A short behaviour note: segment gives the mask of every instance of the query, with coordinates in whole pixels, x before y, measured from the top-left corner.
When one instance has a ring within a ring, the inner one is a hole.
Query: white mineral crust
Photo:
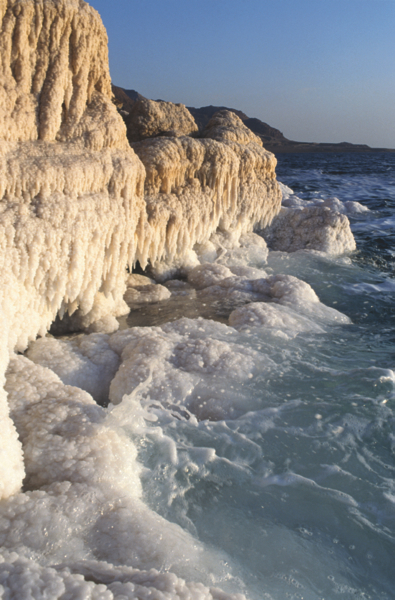
[[[170,568],[189,556],[193,561],[200,551],[195,539],[149,510],[140,499],[139,469],[133,443],[91,396],[104,403],[110,382],[120,363],[131,359],[119,340],[106,337],[118,327],[116,317],[129,311],[124,299],[128,266],[150,264],[165,277],[178,269],[189,270],[199,264],[199,246],[211,255],[220,247],[209,240],[213,234],[234,231],[237,239],[269,224],[280,208],[281,195],[275,176],[275,159],[232,116],[231,135],[226,134],[227,115],[201,140],[184,137],[153,138],[135,144],[136,153],[127,143],[126,128],[111,99],[106,33],[97,12],[82,0],[0,0],[0,329],[0,481],[1,543],[6,552],[0,560],[0,592],[16,599],[21,588],[28,598],[142,598],[208,600],[239,598],[199,584],[188,584],[174,575],[127,571],[95,562],[85,567],[76,560],[113,561],[139,569]],[[173,331],[172,352],[181,365],[167,368],[169,377],[180,378],[182,360],[192,365],[190,379],[202,378],[197,362],[203,360],[209,371],[228,360],[235,371],[249,367],[250,358],[224,342],[183,341],[183,334]],[[55,340],[32,345],[29,354],[40,365],[14,353],[46,333],[55,318],[67,315],[76,327],[100,333],[65,344]],[[145,297],[168,296],[169,291],[151,284]],[[170,349],[157,333],[150,342],[158,343],[165,362]],[[150,348],[148,339],[142,339],[141,374]],[[177,343],[186,344],[183,356],[178,357]],[[127,377],[114,396],[129,388]],[[251,244],[246,238],[239,247],[246,252]],[[7,393],[3,388],[7,366]],[[20,492],[25,473],[25,493]]]

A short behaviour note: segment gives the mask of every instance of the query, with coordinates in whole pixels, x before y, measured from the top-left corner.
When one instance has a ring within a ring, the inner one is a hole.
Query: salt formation
[[[131,307],[135,304],[141,304],[157,302],[171,298],[171,293],[167,288],[162,285],[153,283],[145,283],[144,281],[143,285],[139,284],[128,285],[124,298],[125,302]],[[149,281],[149,277],[145,279]]]
[[[262,140],[249,129],[234,112],[226,110],[216,112],[208,123],[203,131],[202,136],[206,138],[217,139],[215,140],[222,141],[227,140],[237,142],[244,145],[250,143],[254,143],[262,146]]]
[[[325,206],[339,213],[344,214],[354,215],[367,212],[370,212],[369,208],[356,201],[347,201],[343,202],[335,197],[328,198],[326,199],[318,198],[314,200],[305,200],[297,196],[291,188],[279,182],[279,186],[282,194],[282,206],[289,208],[298,208],[317,206]]]
[[[74,386],[87,392],[101,405],[107,404],[110,383],[119,367],[120,363],[119,356],[111,350],[108,344],[109,335],[105,334],[94,333],[89,335],[77,336],[68,341],[47,337],[41,338],[31,343],[26,354],[30,360],[48,368],[55,372],[64,384]]]
[[[28,492],[16,495],[0,504],[0,541],[5,555],[0,558],[0,584],[11,594],[22,588],[28,597],[65,598],[66,590],[72,597],[91,598],[124,598],[137,599],[159,588],[164,594],[154,596],[160,598],[207,600],[243,600],[243,596],[225,594],[214,588],[210,589],[200,584],[188,584],[171,573],[161,574],[143,569],[161,568],[166,571],[191,560],[200,561],[201,547],[190,535],[150,510],[141,500],[140,470],[136,460],[136,448],[124,431],[118,427],[116,418],[95,403],[89,394],[75,387],[64,385],[53,371],[33,363],[25,357],[17,356],[11,359],[7,374],[7,388],[12,416],[17,426],[24,450]],[[129,409],[129,418],[135,427],[141,417]],[[96,572],[95,582],[105,584],[97,588],[89,582],[89,574]],[[99,564],[97,559],[134,567],[115,567],[111,564]]]
[[[149,510],[141,500],[135,447],[109,414],[94,401],[104,402],[111,379],[124,356],[107,335],[118,327],[115,317],[129,311],[123,297],[126,287],[126,265],[166,262],[163,271],[199,264],[194,245],[207,245],[212,234],[235,228],[238,237],[268,223],[279,210],[280,195],[274,172],[275,159],[254,140],[196,140],[188,137],[156,138],[135,144],[142,162],[128,145],[125,126],[111,102],[106,33],[97,12],[81,0],[0,0],[1,33],[0,138],[0,270],[1,274],[0,321],[3,337],[0,349],[1,385],[11,355],[7,376],[8,405],[5,391],[1,389],[0,408],[1,441],[0,452],[1,544],[7,550],[19,552],[1,557],[0,586],[15,595],[23,587],[29,597],[49,594],[53,597],[140,597],[153,594],[156,598],[224,599],[233,597],[198,584],[187,584],[170,574],[128,572],[118,587],[108,583],[117,569],[110,566],[101,586],[84,580],[82,574],[92,577],[88,567],[70,565],[77,560],[110,560],[136,568],[172,568],[199,554],[199,544],[187,534]],[[38,335],[44,335],[56,316],[68,318],[70,326],[100,333],[65,343],[50,339],[34,344],[28,354],[53,370],[11,353],[22,350]],[[227,344],[207,348],[197,339],[198,352],[205,356],[227,357]],[[92,573],[108,568],[92,562]],[[70,566],[53,568],[48,565],[64,561]],[[235,364],[249,364],[244,353]],[[25,468],[25,493],[20,493]]]
[[[198,128],[191,114],[184,105],[161,101],[155,101],[144,99],[136,102],[131,111],[125,120],[127,127],[127,134],[130,142],[140,141],[146,138],[155,137],[162,135],[177,137],[190,134],[198,131]]]
[[[356,215],[370,210],[357,202],[350,201],[342,202],[335,197],[325,199],[305,200],[297,196],[291,188],[279,183],[282,195],[282,209],[269,226],[262,233],[272,250],[291,252],[303,249],[322,251],[334,255],[339,255],[356,249],[355,241],[351,231],[349,221],[346,215]]]
[[[213,300],[227,301],[228,305],[246,305],[233,311],[230,315],[229,323],[239,329],[249,325],[260,325],[271,327],[271,319],[290,323],[290,328],[297,318],[301,323],[295,329],[296,333],[306,330],[322,331],[322,327],[313,325],[315,321],[326,323],[350,323],[349,318],[334,309],[326,306],[320,302],[315,292],[309,284],[291,275],[278,274],[269,276],[262,270],[234,267],[230,269],[222,265],[214,264],[206,264],[195,268],[190,272],[188,281],[196,287],[198,297]],[[284,306],[286,310],[272,306],[265,303],[273,303]]]
[[[29,339],[44,334],[57,314],[73,313],[86,328],[96,322],[111,331],[116,327],[115,316],[128,310],[123,300],[125,263],[135,259],[137,251],[137,228],[145,214],[143,188],[144,168],[127,144],[124,125],[111,103],[111,92],[107,53],[107,37],[98,13],[83,2],[73,0],[37,2],[3,1],[0,8],[1,28],[0,143],[1,253],[0,261],[2,281],[1,312],[5,321],[3,332],[1,370],[5,371],[8,349],[25,349]],[[0,494],[5,497],[19,489],[23,477],[22,461],[18,445],[7,416],[6,401],[2,395],[2,450]]]
[[[146,169],[145,192],[149,224],[153,232],[152,237],[145,236],[143,255],[149,257],[157,277],[170,278],[176,271],[177,267],[189,269],[198,264],[196,253],[192,249],[199,250],[216,231],[232,231],[236,237],[249,232],[255,227],[262,229],[269,224],[280,208],[280,192],[275,177],[276,158],[244,132],[245,127],[237,115],[232,115],[232,127],[237,134],[228,140],[214,128],[213,135],[221,137],[221,141],[209,138],[210,132],[206,134],[206,139],[194,139],[189,137],[148,139],[132,145]]]
[[[355,250],[356,246],[350,227],[348,218],[344,215],[334,211],[326,206],[316,206],[301,208],[282,208],[270,226],[262,232],[270,248],[276,250],[291,252],[303,249],[316,250],[332,254],[341,254]]]
[[[146,406],[164,407],[183,417],[214,420],[226,418],[234,418],[252,408],[252,404],[239,393],[232,393],[232,382],[248,381],[256,370],[263,372],[271,369],[273,365],[269,358],[264,362],[256,352],[238,343],[234,330],[225,325],[202,319],[191,320],[184,318],[160,327],[133,328],[116,333],[110,337],[110,346],[121,355],[122,363],[110,386],[110,399],[117,405],[125,394],[138,394],[139,402]]]

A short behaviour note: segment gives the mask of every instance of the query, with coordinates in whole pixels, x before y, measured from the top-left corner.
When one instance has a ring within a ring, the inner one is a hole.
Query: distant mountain
[[[249,117],[243,112],[239,110],[223,106],[209,106],[199,108],[191,107],[187,107],[194,119],[200,131],[204,129],[208,122],[215,113],[222,110],[226,110],[236,113],[248,128],[261,138],[265,148],[275,154],[280,153],[337,152],[373,152],[371,151],[395,152],[395,149],[377,148],[372,148],[364,144],[352,144],[347,142],[335,143],[324,143],[302,142],[293,141],[286,138],[282,132],[257,118]],[[117,106],[124,111],[129,112],[134,103],[138,100],[144,99],[144,96],[133,90],[126,90],[116,86],[112,86]]]

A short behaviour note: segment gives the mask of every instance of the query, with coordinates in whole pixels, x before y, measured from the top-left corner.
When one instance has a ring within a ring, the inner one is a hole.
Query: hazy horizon
[[[182,103],[189,106],[223,105],[241,110],[251,117],[256,117],[281,131],[287,138],[299,141],[336,143],[345,141],[379,147],[395,148],[395,78],[392,73],[395,53],[395,0],[248,0],[120,0],[110,5],[103,0],[91,0],[90,4],[98,10],[108,31],[111,78],[114,84],[127,89],[134,89],[146,97]]]

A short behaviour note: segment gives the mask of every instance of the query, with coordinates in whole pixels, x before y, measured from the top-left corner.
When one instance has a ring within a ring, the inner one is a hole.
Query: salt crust
[[[188,137],[172,138],[163,137],[146,140],[133,144],[133,148],[146,168],[145,191],[149,226],[155,231],[155,236],[144,238],[142,255],[150,258],[156,279],[164,280],[172,277],[184,267],[189,268],[199,263],[195,254],[190,251],[195,247],[206,244],[216,231],[232,232],[240,238],[242,234],[251,232],[254,227],[265,228],[280,209],[280,193],[275,177],[276,159],[255,142],[241,143],[229,140],[193,139]],[[244,125],[239,118],[239,125]]]
[[[233,330],[227,326],[201,319],[193,320],[184,318],[180,320],[162,327],[140,328],[139,327],[113,334],[110,339],[110,347],[121,353],[122,363],[111,384],[110,391],[110,399],[115,404],[120,402],[125,394],[130,394],[140,386],[142,393],[137,398],[148,406],[155,406],[173,410],[177,415],[193,414],[199,419],[214,419],[231,418],[247,410],[248,406],[242,406],[241,398],[233,397],[230,383],[249,379],[258,365],[264,370],[261,358],[253,351],[237,343]],[[271,368],[272,362],[267,359],[267,363]]]
[[[128,287],[125,293],[124,298],[125,302],[131,307],[136,304],[159,302],[167,299],[171,297],[171,293],[165,286],[158,284],[151,284],[142,286]]]
[[[248,381],[255,373],[271,375],[279,368],[270,358],[241,344],[239,335],[232,327],[202,319],[184,319],[158,327],[136,327],[111,334],[93,334],[70,340],[44,338],[31,344],[28,354],[37,364],[22,356],[12,357],[7,374],[7,386],[12,418],[16,424],[25,454],[27,493],[16,495],[0,504],[1,546],[17,552],[0,564],[0,584],[12,590],[24,583],[36,598],[38,589],[51,590],[54,598],[71,598],[78,593],[83,598],[140,598],[149,593],[158,598],[223,599],[240,598],[197,584],[190,584],[170,573],[145,572],[147,568],[165,568],[182,572],[185,559],[196,565],[209,559],[197,542],[177,526],[166,521],[148,509],[142,501],[136,450],[124,428],[138,431],[143,417],[153,419],[156,411],[169,410],[179,418],[198,419],[230,419],[256,407],[257,400],[236,392],[240,381]],[[266,327],[295,335],[304,331],[323,332],[322,323],[345,323],[349,320],[339,313],[322,305],[310,286],[294,277],[283,275],[250,280],[222,265],[202,264],[190,278],[205,291],[218,287],[225,293],[232,287],[244,286],[251,293],[265,294],[267,302],[250,303],[232,313],[230,320],[237,328]],[[111,380],[110,398],[115,405],[109,412],[98,406],[86,391],[64,384],[96,381],[98,390]],[[177,461],[176,450],[163,447],[169,461]],[[129,565],[135,569],[103,564],[96,560]],[[217,284],[211,285],[213,275]]]
[[[223,114],[225,130],[219,122],[204,140],[160,138],[135,144],[137,155],[128,147],[124,124],[111,103],[106,34],[97,13],[82,0],[1,0],[0,175],[0,270],[1,274],[0,317],[4,340],[0,348],[0,376],[3,380],[11,349],[23,350],[37,334],[43,335],[57,313],[68,313],[84,327],[112,332],[116,326],[115,316],[124,313],[125,267],[139,260],[143,267],[149,259],[167,278],[170,271],[199,264],[195,247],[217,252],[218,246],[208,239],[216,232],[234,231],[238,239],[257,225],[265,228],[279,209],[280,193],[275,178],[275,158],[244,130],[242,122]],[[196,584],[186,584],[171,573],[137,572],[85,560],[106,560],[144,570],[153,567],[169,570],[183,564],[185,557],[198,564],[201,548],[187,533],[153,513],[142,502],[136,448],[108,411],[100,408],[87,391],[63,383],[61,378],[74,383],[84,380],[100,402],[118,364],[122,362],[109,389],[114,401],[122,398],[123,390],[131,390],[129,404],[137,409],[136,388],[142,397],[147,390],[174,404],[174,410],[187,410],[201,418],[221,418],[244,400],[233,397],[230,406],[208,394],[213,378],[221,371],[230,377],[248,378],[259,360],[254,352],[239,348],[232,329],[222,325],[217,338],[208,341],[204,322],[192,325],[185,320],[173,325],[110,335],[98,335],[62,344],[55,340],[31,347],[31,355],[58,370],[60,375],[21,356],[12,356],[7,373],[8,404],[1,390],[0,506],[2,547],[19,553],[3,554],[0,567],[0,584],[6,597],[53,598],[182,598],[194,600],[241,598]],[[21,443],[24,451],[26,493],[18,493],[23,477]],[[150,372],[154,348],[158,353],[158,374]],[[234,283],[221,281],[220,289],[231,288]],[[241,276],[231,270],[237,288]],[[258,368],[273,368],[269,361]],[[68,566],[50,567],[51,562]]]
[[[140,468],[136,461],[136,448],[111,414],[96,404],[90,395],[78,388],[64,385],[53,371],[33,363],[22,355],[11,358],[7,374],[7,389],[12,417],[15,421],[24,450],[26,470],[26,491],[0,503],[0,543],[6,554],[0,560],[0,583],[6,590],[6,597],[17,598],[17,590],[23,587],[26,597],[76,598],[122,598],[140,598],[150,591],[158,598],[222,599],[243,598],[211,590],[200,584],[188,584],[171,573],[143,572],[147,569],[180,569],[189,561],[200,565],[202,549],[198,542],[176,525],[168,522],[148,508],[141,499]],[[86,561],[93,559],[134,567],[117,567]],[[137,425],[140,417],[128,408],[129,419]],[[50,567],[63,562],[68,565]],[[95,585],[90,581],[93,572]],[[71,566],[76,561],[85,561]]]
[[[305,249],[321,251],[331,254],[338,255],[355,250],[356,246],[350,227],[348,218],[344,215],[334,211],[326,205],[300,208],[282,208],[269,227],[265,229],[262,233],[271,249],[289,252]]]
[[[105,562],[92,561],[66,566],[42,567],[30,560],[18,556],[13,552],[0,557],[0,591],[7,590],[7,598],[13,599],[22,598],[21,591],[25,594],[24,598],[51,598],[51,600],[127,600],[170,600],[245,600],[245,596],[240,594],[229,595],[216,588],[208,588],[198,583],[188,583],[170,573],[160,573],[156,570],[142,571],[130,568],[117,568]]]
[[[130,142],[142,141],[142,139],[164,135],[177,137],[190,134],[198,131],[198,128],[191,114],[184,105],[161,101],[155,101],[143,99],[134,103],[131,111],[125,120],[127,127],[127,134]]]
[[[340,255],[344,253],[351,252],[357,248],[351,231],[348,219],[345,215],[355,215],[369,211],[369,209],[357,202],[350,201],[342,202],[335,197],[325,199],[307,200],[302,199],[295,195],[292,189],[279,182],[282,195],[282,209],[269,226],[261,232],[271,249],[280,251],[293,252],[303,249],[320,251],[334,255]]]
[[[325,206],[339,213],[344,214],[354,215],[367,212],[370,212],[369,208],[355,201],[347,201],[343,202],[334,196],[326,199],[318,198],[314,200],[305,200],[297,196],[291,188],[279,182],[279,186],[282,194],[282,206],[290,208],[320,206]]]
[[[123,299],[125,288],[125,267],[138,260],[142,266],[162,263],[165,279],[171,270],[198,264],[194,245],[207,243],[218,228],[249,232],[256,224],[267,225],[280,206],[280,193],[275,177],[275,158],[254,141],[239,136],[239,141],[194,140],[189,138],[159,138],[140,143],[139,153],[144,165],[127,143],[125,126],[112,103],[107,51],[107,36],[97,12],[82,0],[1,0],[0,172],[0,269],[2,280],[0,301],[3,337],[0,359],[0,374],[5,372],[9,351],[25,349],[29,341],[45,333],[56,316],[69,315],[71,327],[94,331],[112,332],[118,327],[116,317],[129,310]],[[2,435],[0,469],[0,497],[6,497],[20,489],[23,476],[22,455],[14,427],[9,418],[5,395],[1,391],[0,414]]]
[[[291,275],[275,275],[267,276],[264,271],[254,270],[252,274],[237,268],[228,269],[222,265],[210,264],[199,266],[190,272],[188,281],[198,288],[197,296],[220,300],[226,300],[235,304],[248,304],[232,312],[230,318],[230,324],[239,328],[251,327],[259,325],[263,326],[283,328],[294,330],[295,335],[301,331],[322,331],[321,326],[315,322],[347,324],[351,322],[348,317],[336,310],[326,306],[320,302],[315,292],[309,284]],[[273,303],[283,305],[287,310],[271,305],[262,303]],[[258,302],[263,304],[250,304]]]

